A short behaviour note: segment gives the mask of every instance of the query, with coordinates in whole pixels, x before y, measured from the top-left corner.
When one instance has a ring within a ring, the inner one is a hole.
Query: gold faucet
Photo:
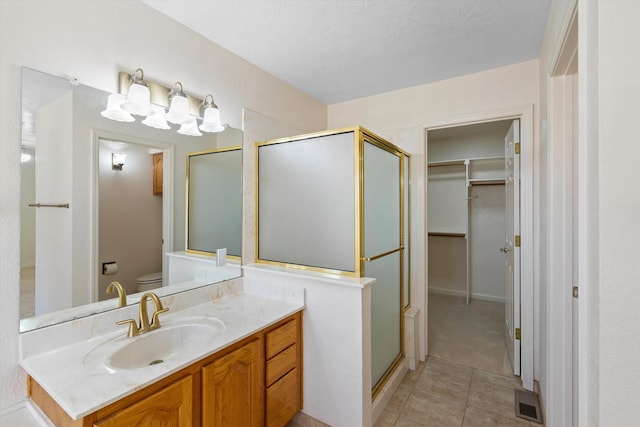
[[[134,337],[156,329],[160,328],[159,314],[169,311],[169,308],[163,308],[162,304],[159,298],[155,293],[150,292],[142,295],[139,308],[139,325],[135,320],[131,319],[116,322],[117,325],[129,324],[129,327],[127,335],[129,337]],[[153,313],[151,323],[149,320],[147,306],[147,301],[149,298],[153,301],[155,308],[155,312]]]
[[[123,287],[119,282],[115,281],[109,284],[106,290],[107,293],[111,294],[115,290],[117,290],[119,299],[119,307],[123,307],[126,306],[126,293]]]

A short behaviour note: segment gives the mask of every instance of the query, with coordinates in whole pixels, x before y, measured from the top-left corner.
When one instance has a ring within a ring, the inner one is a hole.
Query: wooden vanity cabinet
[[[298,312],[272,326],[257,332],[251,336],[189,366],[79,420],[72,420],[34,379],[28,377],[28,394],[57,427],[136,427],[147,426],[170,427],[228,426],[259,427],[284,427],[288,422],[302,407],[302,312]]]

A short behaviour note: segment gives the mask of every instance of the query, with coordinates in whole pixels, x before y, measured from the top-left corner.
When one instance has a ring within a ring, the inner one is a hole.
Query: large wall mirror
[[[186,224],[186,153],[214,151],[242,145],[242,132],[231,128],[197,137],[177,134],[177,128],[162,130],[143,125],[139,120],[129,123],[107,120],[100,113],[105,109],[109,93],[31,69],[22,68],[21,245],[20,332],[117,308],[117,295],[106,293],[109,282],[119,281],[130,295],[135,294],[150,276],[159,276],[160,287],[153,292],[163,295],[185,290],[185,286],[167,285],[167,253],[185,250],[187,239]],[[214,222],[223,215],[236,215],[235,223],[241,224],[241,213],[236,207],[236,200],[241,200],[241,188],[236,181],[226,183],[222,174],[214,185],[226,189],[232,199],[226,203],[217,198],[218,207],[235,206],[230,213],[219,212],[209,219]],[[238,260],[236,269],[225,280],[242,274]],[[188,232],[199,236],[198,224]],[[241,165],[233,163],[239,178]],[[237,241],[241,241],[241,231],[236,227]],[[118,169],[116,159],[125,159]],[[211,243],[219,249],[223,243]],[[207,224],[206,217],[200,224]]]

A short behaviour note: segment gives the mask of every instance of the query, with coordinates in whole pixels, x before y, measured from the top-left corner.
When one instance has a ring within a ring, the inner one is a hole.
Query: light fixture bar
[[[169,97],[172,87],[167,87],[157,83],[145,79],[145,81],[149,86],[151,99],[151,103],[154,104],[159,105],[165,108],[169,108]],[[132,83],[131,78],[131,74],[120,71],[119,76],[118,93],[126,96]],[[200,115],[200,107],[203,101],[186,93],[185,95],[189,102],[189,113],[194,116],[199,117]]]

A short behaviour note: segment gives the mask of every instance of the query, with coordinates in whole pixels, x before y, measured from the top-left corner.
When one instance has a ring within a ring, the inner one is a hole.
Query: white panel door
[[[516,338],[516,330],[520,329],[520,246],[515,237],[520,235],[520,161],[519,150],[515,149],[520,140],[519,120],[514,120],[505,138],[505,197],[506,219],[506,233],[505,246],[502,251],[505,253],[506,265],[505,314],[505,337],[507,350],[513,369],[514,375],[520,375],[520,340]]]

